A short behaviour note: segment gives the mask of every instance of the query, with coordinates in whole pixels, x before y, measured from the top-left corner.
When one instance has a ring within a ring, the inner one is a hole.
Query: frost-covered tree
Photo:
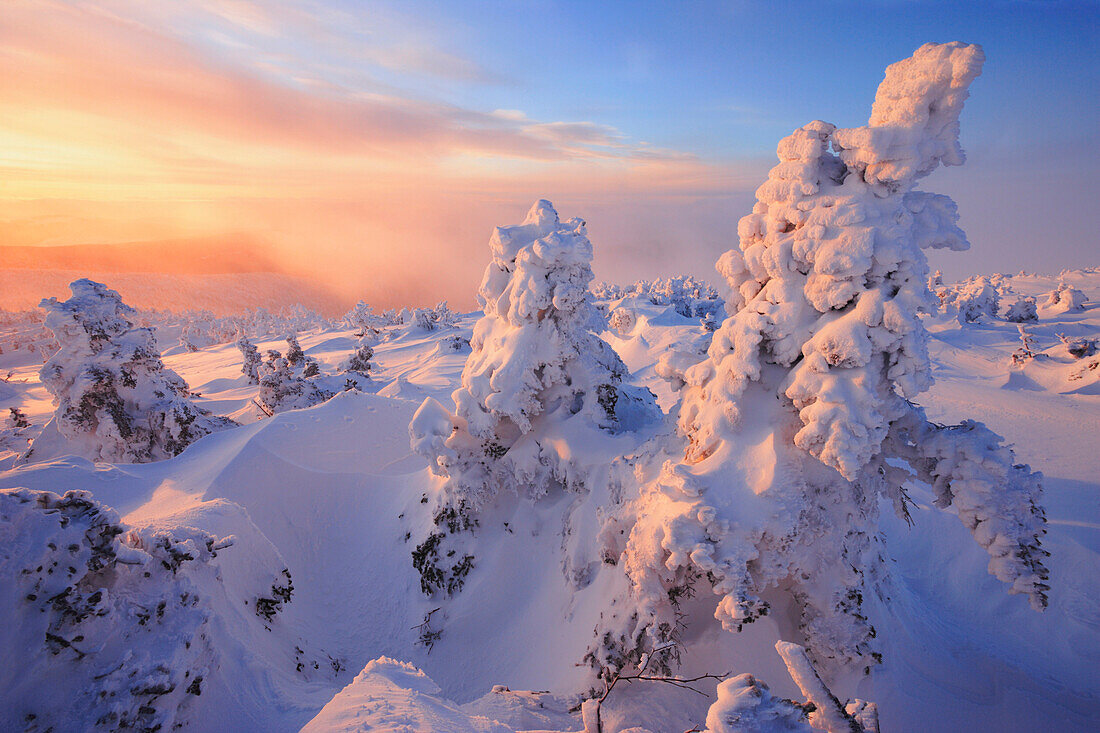
[[[1005,314],[1005,320],[1009,322],[1018,323],[1033,322],[1038,320],[1038,317],[1035,298],[1028,296],[1020,296],[1015,302],[1010,305]]]
[[[291,370],[299,373],[304,378],[309,378],[317,376],[320,374],[319,364],[315,359],[305,354],[299,343],[295,333],[289,333],[285,338],[288,345],[287,354],[285,358],[287,363]]]
[[[652,396],[621,384],[626,368],[610,346],[593,332],[603,324],[594,316],[590,292],[592,248],[580,218],[562,222],[550,203],[540,199],[531,209],[522,225],[496,228],[490,242],[492,256],[477,295],[485,315],[476,323],[460,386],[453,394],[454,413],[432,399],[425,400],[411,421],[410,432],[413,450],[428,459],[431,471],[442,478],[434,518],[438,528],[418,546],[413,558],[426,592],[458,590],[475,557],[456,546],[446,547],[448,537],[477,525],[476,515],[504,490],[534,500],[553,489],[583,490],[594,460],[606,469],[606,454],[586,458],[585,448],[617,438],[616,434],[643,425],[656,409]],[[607,450],[613,456],[620,450],[617,445]]]
[[[616,407],[625,366],[614,351],[592,331],[595,324],[590,298],[592,248],[580,218],[561,222],[549,201],[539,200],[531,209],[522,225],[496,228],[490,243],[493,261],[488,265],[477,297],[484,313],[474,328],[470,355],[463,370],[461,387],[454,392],[455,412],[453,416],[434,400],[425,401],[411,427],[414,448],[428,459],[434,472],[447,478],[447,492],[476,505],[504,487],[527,486],[538,496],[553,478],[568,482],[568,470],[552,446],[538,443],[539,426],[578,417],[588,424],[611,431],[616,425]]]
[[[1054,314],[1083,311],[1085,303],[1088,299],[1082,291],[1071,286],[1064,282],[1060,282],[1057,288],[1049,293],[1043,307],[1048,312]]]
[[[243,361],[241,372],[248,378],[249,383],[255,385],[259,384],[259,370],[262,364],[262,359],[257,348],[247,337],[242,335],[237,341],[236,344],[242,355]]]
[[[372,366],[371,360],[374,355],[372,344],[373,339],[366,334],[359,339],[355,352],[353,352],[341,363],[339,368],[341,373],[350,372],[355,372],[364,376],[368,376]]]
[[[612,331],[621,336],[627,336],[634,328],[637,322],[637,318],[635,312],[630,308],[625,306],[621,306],[612,310],[608,318],[608,328]]]
[[[126,463],[148,462],[176,456],[198,438],[236,424],[226,418],[214,416],[192,403],[186,382],[162,363],[152,329],[133,326],[133,309],[123,303],[118,293],[92,280],[82,279],[71,283],[72,298],[63,302],[53,298],[42,301],[46,325],[54,334],[60,346],[39,372],[42,382],[53,396],[57,406],[53,417],[33,444],[26,458],[43,459],[57,454],[76,453],[93,460]]]
[[[297,335],[293,333],[288,333],[285,338],[288,347],[286,357],[287,364],[292,367],[301,367],[305,364],[306,356],[297,339]]]
[[[372,306],[361,300],[344,316],[344,322],[346,326],[355,330],[360,336],[377,335],[380,324],[385,317],[374,314]]]
[[[239,686],[241,670],[286,670],[287,660],[314,657],[313,646],[295,634],[282,614],[294,591],[289,573],[274,550],[254,544],[267,541],[250,525],[243,508],[229,502],[216,503],[217,516],[236,517],[233,526],[240,534],[225,537],[162,520],[151,526],[130,526],[87,491],[68,491],[64,495],[22,488],[0,489],[0,535],[5,542],[0,558],[0,617],[5,621],[0,646],[0,726],[5,730],[50,731],[162,731],[211,727],[209,703]],[[227,566],[217,560],[224,550],[237,557]],[[299,670],[305,680],[315,675]]]
[[[954,312],[959,322],[963,324],[972,323],[984,318],[995,319],[1000,305],[1001,294],[990,278],[983,276],[975,276],[960,284],[951,288],[942,288],[938,292],[942,305],[947,309]]]
[[[16,407],[10,407],[9,410],[10,413],[9,418],[13,429],[18,430],[29,428],[31,424],[23,411]]]
[[[405,322],[411,322],[419,329],[428,331],[452,328],[458,319],[458,314],[449,308],[447,301],[442,301],[433,308],[414,308],[405,319]]]
[[[261,371],[257,400],[263,409],[270,414],[296,409],[301,409],[322,403],[334,396],[334,392],[327,389],[305,373],[305,369],[294,369],[287,360],[277,353],[269,351],[269,356],[274,355]],[[311,363],[299,360],[299,365],[308,368]]]
[[[1047,604],[1039,475],[1018,464],[998,437],[976,422],[946,427],[930,423],[911,400],[932,384],[926,332],[917,314],[932,307],[925,247],[966,248],[954,203],[945,196],[917,191],[914,183],[942,165],[959,165],[965,160],[958,142],[958,115],[985,58],[979,46],[950,43],[923,45],[913,57],[888,67],[867,126],[842,130],[820,120],[804,126],[778,144],[779,163],[759,189],[753,212],[739,222],[740,249],[723,255],[718,267],[731,285],[730,316],[715,333],[706,358],[682,372],[678,430],[686,444],[683,457],[671,459],[624,512],[604,529],[608,557],[619,557],[632,582],[636,619],[623,617],[608,631],[629,643],[648,635],[650,647],[665,645],[678,629],[677,600],[705,581],[719,597],[715,617],[731,632],[769,612],[763,592],[781,593],[792,606],[801,633],[816,660],[832,667],[871,663],[875,631],[862,603],[881,570],[878,559],[878,497],[888,497],[899,515],[910,519],[907,488],[915,479],[932,486],[938,507],[952,507],[990,557],[989,571],[1040,609]]]
[[[87,491],[68,491],[64,496],[25,489],[0,490],[0,530],[13,541],[0,564],[0,586],[5,590],[5,617],[19,632],[5,635],[4,659],[24,661],[21,669],[4,680],[4,711],[21,710],[20,718],[35,730],[68,729],[74,726],[110,730],[166,730],[185,719],[187,707],[199,696],[216,654],[209,639],[210,602],[195,590],[198,578],[213,579],[218,571],[211,563],[217,552],[232,543],[201,532],[128,531],[116,512],[93,500]],[[47,705],[34,685],[52,685],[55,699]]]

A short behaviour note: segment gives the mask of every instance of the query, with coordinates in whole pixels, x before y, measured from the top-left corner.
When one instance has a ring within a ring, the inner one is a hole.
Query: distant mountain
[[[264,307],[272,310],[298,304],[332,317],[347,310],[345,302],[312,282],[280,273],[252,272],[197,274],[180,274],[145,272],[127,272],[109,273],[67,269],[0,269],[0,308],[8,310],[22,310],[36,307],[43,298],[52,296],[64,299],[70,296],[68,284],[81,277],[88,277],[103,282],[120,293],[126,303],[137,308],[178,310],[205,309],[220,315],[240,312],[248,308]]]
[[[247,235],[220,235],[216,236],[107,244],[85,244],[54,246],[0,246],[0,269],[75,270],[87,273],[156,273],[179,274],[286,273],[266,245]]]

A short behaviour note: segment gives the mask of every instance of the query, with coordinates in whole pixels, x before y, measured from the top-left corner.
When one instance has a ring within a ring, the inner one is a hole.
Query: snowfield
[[[951,285],[929,271],[925,249],[967,249],[954,201],[914,187],[941,165],[960,165],[959,114],[985,59],[979,46],[930,43],[888,68],[867,125],[846,129],[814,120],[779,142],[778,161],[738,229],[739,246],[717,260],[722,289],[685,276],[622,286],[592,283],[593,246],[582,218],[562,219],[549,201],[537,200],[520,224],[495,228],[475,313],[457,314],[446,305],[376,314],[363,302],[338,321],[298,308],[228,315],[134,311],[110,285],[76,279],[69,300],[44,299],[41,314],[0,312],[0,618],[0,730],[160,730],[666,733],[1096,730],[1100,715],[1100,269],[977,277]]]
[[[580,715],[568,713],[603,602],[616,588],[561,593],[562,506],[570,496],[549,497],[552,507],[531,516],[515,501],[479,528],[480,560],[460,594],[443,602],[423,596],[409,555],[432,519],[419,510],[433,480],[424,460],[410,451],[407,427],[424,397],[445,401],[457,387],[467,352],[452,352],[443,344],[455,334],[469,338],[480,312],[463,316],[452,330],[425,331],[415,326],[389,326],[390,338],[376,345],[371,392],[346,392],[318,406],[261,419],[232,342],[164,358],[200,396],[197,404],[250,424],[204,437],[176,458],[154,463],[113,466],[70,457],[12,468],[15,446],[8,442],[0,486],[52,492],[86,491],[139,531],[202,532],[236,539],[209,562],[216,574],[194,582],[213,601],[206,623],[209,649],[202,694],[187,702],[186,721],[201,730],[395,730],[581,730]],[[1018,456],[1043,472],[1051,571],[1050,608],[1038,615],[987,573],[984,554],[954,517],[931,507],[931,495],[916,492],[913,529],[889,515],[889,600],[874,600],[885,661],[868,676],[844,676],[831,685],[838,696],[876,701],[884,730],[1091,730],[1100,707],[1095,667],[1100,658],[1100,471],[1100,374],[1094,358],[1073,359],[1055,334],[1100,336],[1100,272],[1082,271],[1056,277],[1012,276],[1002,282],[1014,294],[1042,297],[1064,279],[1089,297],[1085,311],[1041,318],[1032,326],[1037,356],[1021,368],[1011,362],[1020,339],[1015,324],[989,319],[961,326],[949,313],[926,318],[936,384],[923,401],[931,418],[948,424],[966,416],[981,420],[1014,444]],[[698,595],[680,674],[752,672],[783,697],[800,697],[772,646],[781,634],[769,617],[732,636],[710,618],[714,597]],[[672,392],[655,371],[668,345],[701,338],[699,320],[631,295],[604,306],[611,312],[627,309],[635,316],[630,330],[601,334],[623,356],[634,383],[650,388],[666,404]],[[69,708],[55,689],[69,677],[69,660],[51,654],[35,631],[7,626],[3,648],[21,650],[21,663],[3,665],[3,727],[24,726],[25,711]],[[608,699],[603,726],[613,731],[640,724],[654,731],[687,729],[704,722],[711,699],[656,683],[634,682]],[[53,411],[34,364],[14,365],[5,353],[4,407],[19,407],[39,428]],[[355,329],[332,329],[299,334],[304,351],[330,371],[355,347]],[[12,530],[2,536],[6,619],[26,617],[19,568],[32,562],[12,553]],[[267,622],[249,606],[269,592],[285,566],[293,580],[293,597]],[[425,616],[443,604],[428,625],[442,634],[429,649],[419,641]],[[56,730],[83,730],[82,722],[59,720]],[[494,684],[558,695],[494,691]],[[30,690],[17,684],[30,670],[37,682]],[[262,349],[283,347],[274,340],[257,344]]]

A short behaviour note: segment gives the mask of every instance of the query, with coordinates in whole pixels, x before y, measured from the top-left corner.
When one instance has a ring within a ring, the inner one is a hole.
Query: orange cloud
[[[343,44],[321,9],[279,5],[279,15],[265,5],[237,0],[204,0],[188,3],[62,3],[49,0],[8,0],[0,28],[0,208],[7,243],[128,241],[244,231],[263,237],[296,267],[329,280],[347,294],[387,300],[428,298],[424,272],[445,271],[447,282],[431,284],[447,298],[472,293],[484,259],[481,254],[492,225],[517,220],[532,199],[547,196],[569,203],[594,199],[609,215],[639,207],[654,211],[653,201],[723,201],[725,192],[753,185],[726,168],[705,164],[690,155],[640,144],[613,127],[587,121],[537,121],[517,110],[483,111],[413,97],[381,85],[348,87],[288,58],[255,53],[248,67],[200,46],[179,29],[185,13],[206,13],[225,44],[246,44],[296,31]],[[489,73],[416,39],[358,47],[357,54],[377,65],[452,78],[489,80]]]

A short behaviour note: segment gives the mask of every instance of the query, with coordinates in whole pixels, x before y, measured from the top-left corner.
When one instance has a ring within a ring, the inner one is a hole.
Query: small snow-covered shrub
[[[359,333],[361,338],[365,336],[376,338],[381,328],[388,324],[384,315],[373,314],[373,307],[361,300],[344,316],[343,321],[346,326],[354,329]]]
[[[640,281],[634,285],[631,294],[646,298],[653,304],[671,306],[681,315],[690,318],[704,318],[709,313],[715,313],[722,309],[724,303],[717,290],[709,284],[692,276],[678,276],[669,278],[659,278],[654,281]]]
[[[368,334],[360,338],[355,351],[353,352],[340,364],[339,369],[341,373],[350,372],[355,372],[364,376],[368,376],[372,366],[371,359],[373,358],[374,352],[371,343],[373,339]]]
[[[29,428],[31,425],[24,412],[16,407],[9,407],[9,419],[11,423],[11,427],[18,430]]]
[[[955,313],[960,323],[973,323],[983,318],[996,319],[1000,302],[1000,293],[987,276],[975,276],[956,286],[941,290],[940,294],[942,305]]]
[[[604,282],[595,282],[590,286],[590,290],[596,300],[607,301],[618,300],[628,294],[621,286],[612,283]]]
[[[1073,338],[1067,337],[1063,334],[1058,334],[1057,336],[1066,349],[1068,354],[1075,359],[1081,359],[1091,356],[1097,352],[1097,340],[1081,337]]]
[[[48,313],[45,320],[61,347],[41,369],[41,381],[54,397],[57,406],[53,418],[33,444],[26,458],[45,459],[53,452],[75,452],[93,460],[132,463],[155,461],[177,455],[198,438],[236,424],[226,418],[213,416],[191,402],[187,384],[176,373],[163,366],[152,330],[133,326],[133,310],[123,303],[118,293],[92,280],[80,279],[69,285],[74,296],[63,303],[52,297],[40,305]]]
[[[259,383],[259,369],[262,363],[262,359],[256,346],[246,336],[242,336],[238,339],[236,344],[242,355],[243,361],[241,372],[248,378],[249,383],[255,385]]]
[[[276,356],[263,368],[259,382],[258,402],[268,412],[272,414],[293,409],[303,409],[322,403],[333,397],[334,393],[322,387],[313,379],[306,375],[304,370],[294,370],[288,360],[283,358],[276,352],[269,352],[269,358],[272,353]],[[310,363],[303,363],[307,368]]]
[[[626,335],[630,333],[637,322],[637,318],[633,310],[626,307],[619,307],[612,311],[608,318],[608,328],[612,331],[620,335]]]
[[[1020,322],[1018,329],[1020,337],[1021,345],[1012,355],[1013,364],[1019,366],[1025,364],[1035,357],[1034,348],[1034,338],[1026,329],[1024,325]]]
[[[450,352],[459,353],[470,349],[470,339],[459,335],[450,335],[440,340],[440,351],[445,352]]]
[[[1082,291],[1072,287],[1065,282],[1061,282],[1056,289],[1049,293],[1043,307],[1045,311],[1055,314],[1084,311],[1084,303],[1088,300]]]
[[[1009,322],[1019,323],[1032,322],[1038,321],[1038,316],[1036,302],[1033,297],[1025,296],[1020,296],[1015,302],[1010,305],[1005,314],[1005,320]]]
[[[417,328],[428,331],[452,328],[457,321],[459,314],[450,309],[446,301],[442,301],[433,308],[414,308],[409,318],[405,322],[411,321]]]

